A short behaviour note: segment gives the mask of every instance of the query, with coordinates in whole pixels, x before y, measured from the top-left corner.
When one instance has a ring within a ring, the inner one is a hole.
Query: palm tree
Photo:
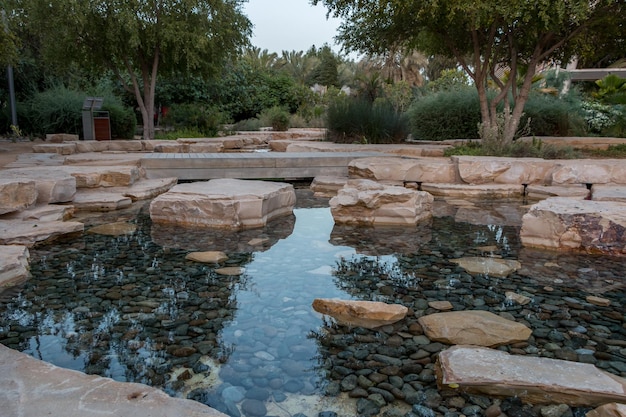
[[[282,56],[277,64],[282,70],[286,72],[295,80],[302,85],[306,85],[308,79],[313,70],[316,68],[319,63],[319,59],[314,55],[310,54],[306,54],[302,51],[297,52],[295,51],[283,51]]]

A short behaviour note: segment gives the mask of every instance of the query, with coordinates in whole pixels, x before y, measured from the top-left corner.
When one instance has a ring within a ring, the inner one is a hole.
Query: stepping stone
[[[534,404],[567,404],[571,406],[596,406],[611,402],[626,403],[626,379],[614,375],[600,370],[591,364],[545,358],[525,356],[514,356],[502,351],[474,346],[455,346],[441,352],[437,362],[440,388],[453,388],[457,391],[489,396],[518,397],[524,402]]]
[[[75,196],[72,203],[77,211],[104,212],[118,210],[132,206],[132,201],[130,198],[118,193],[109,192],[105,189],[97,189],[95,190],[79,190]]]
[[[384,185],[370,180],[350,180],[329,202],[334,221],[339,224],[350,224],[368,226],[381,226],[385,225],[404,226],[414,226],[421,222],[432,219],[434,197],[427,192],[412,190],[405,187]]]
[[[314,310],[322,314],[328,315],[334,318],[339,322],[343,324],[362,327],[372,329],[397,322],[405,317],[408,311],[407,307],[396,304],[388,304],[381,302],[344,300],[334,299],[315,299],[312,304]]]
[[[168,191],[177,184],[178,178],[164,178],[162,179],[142,179],[128,187],[116,187],[107,189],[107,191],[119,193],[130,198],[134,202],[140,200],[152,199]]]
[[[59,221],[49,222],[27,221],[12,221],[0,220],[0,245],[23,245],[30,248],[40,243],[48,242],[65,235],[77,233],[82,233],[84,229],[83,223],[67,221],[68,222]]]
[[[63,205],[47,204],[45,205],[37,205],[21,211],[8,214],[2,216],[2,220],[10,220],[23,221],[28,220],[41,222],[64,221],[68,220],[73,217],[75,211],[73,206],[69,205]]]
[[[626,185],[615,185],[597,184],[593,184],[591,192],[592,200],[597,201],[607,201],[626,202]]]
[[[27,181],[34,181],[37,189],[37,203],[42,204],[71,202],[76,192],[76,179],[69,174],[58,168],[40,167],[25,168],[4,170],[2,173],[3,178],[9,178]]]
[[[314,192],[314,197],[322,197],[331,198],[337,195],[338,191],[345,186],[348,181],[347,177],[318,176],[316,176],[310,185],[310,189]]]
[[[526,186],[526,196],[530,199],[545,199],[551,197],[565,197],[581,199],[585,199],[589,197],[590,193],[586,186],[581,184],[577,184],[558,186],[531,185]]]
[[[466,258],[453,259],[449,261],[457,264],[471,274],[482,274],[494,277],[506,277],[521,268],[521,264],[517,261],[490,257],[464,257]]]
[[[446,183],[425,183],[421,185],[421,189],[435,196],[459,198],[491,199],[514,198],[521,198],[524,194],[524,186],[520,184],[480,184],[476,185],[470,184]]]
[[[525,341],[530,337],[532,330],[521,323],[505,319],[490,312],[477,310],[479,311],[460,311],[437,313],[420,317],[418,320],[428,338],[432,340],[452,345],[459,344],[486,346],[492,347]]]
[[[206,182],[199,182],[180,184],[175,186],[170,190],[154,199],[150,205],[150,215],[153,222],[161,224],[172,224],[187,227],[199,227],[220,228],[238,230],[262,227],[269,221],[275,218],[292,214],[296,199],[294,189],[291,184],[274,182],[227,179],[216,179]]]
[[[16,245],[0,245],[0,292],[2,292],[3,288],[19,285],[28,279],[30,275],[29,270],[29,251],[26,246]]]

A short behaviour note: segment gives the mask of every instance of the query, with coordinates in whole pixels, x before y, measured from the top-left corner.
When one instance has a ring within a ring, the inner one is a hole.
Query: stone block
[[[38,193],[35,181],[4,178],[0,180],[0,215],[25,209],[35,204],[38,197]]]
[[[33,153],[55,153],[61,155],[70,155],[76,153],[77,147],[76,143],[63,143],[59,144],[37,144],[33,145]]]
[[[545,184],[555,161],[549,161],[538,158],[514,158],[494,157],[472,156],[453,156],[451,159],[457,164],[458,172],[461,180],[467,184],[485,184],[489,183],[510,184]]]
[[[46,138],[45,141],[49,143],[53,143],[74,142],[78,142],[79,140],[79,135],[73,134],[61,133],[58,133],[54,134],[46,134]]]
[[[242,229],[262,227],[273,218],[291,214],[295,203],[295,192],[292,185],[284,183],[227,179],[217,179],[206,182],[200,182],[180,184],[153,200],[150,206],[150,214],[154,223],[175,224],[188,227],[206,227],[236,229]]]
[[[339,224],[352,224],[370,226],[394,225],[413,226],[432,218],[433,197],[428,193],[397,186],[389,186],[368,180],[350,180],[329,202],[334,221]]]
[[[595,201],[605,201],[626,202],[626,185],[604,184],[593,184],[591,191],[591,199]]]
[[[36,203],[41,204],[58,203],[71,202],[76,192],[76,179],[62,169],[45,167],[32,167],[30,168],[16,168],[3,171],[3,177],[27,181],[34,181],[37,192],[37,198]]]
[[[553,186],[541,185],[528,185],[526,188],[526,196],[530,199],[536,200],[545,199],[551,197],[565,197],[579,199],[587,199],[590,195],[590,193],[586,186],[582,184],[572,184],[570,185]]]
[[[314,196],[319,197],[324,197],[329,198],[333,197],[337,194],[339,190],[345,186],[348,181],[347,177],[318,176],[316,176],[310,185],[310,189],[314,192]]]
[[[520,198],[524,195],[524,186],[521,184],[494,184],[496,183],[474,185],[455,183],[422,183],[421,190],[429,193],[435,196],[458,198],[485,199]]]
[[[57,238],[65,235],[77,233],[82,233],[84,229],[83,223],[67,221],[41,222],[37,221],[20,221],[0,220],[0,245],[23,245],[28,247],[32,247],[40,243],[44,243],[52,241]]]
[[[362,158],[354,160],[349,164],[348,169],[350,178],[358,178],[369,179],[377,181],[388,181],[428,183],[455,183],[457,179],[456,167],[449,158],[425,158],[421,159],[415,158],[387,157],[372,157],[370,158]]]
[[[74,198],[73,203],[75,210],[79,211],[100,212],[114,211],[129,207],[131,206],[132,202],[131,198],[125,196],[119,193],[110,192],[109,190],[101,189],[94,189],[92,190],[79,190]]]
[[[575,250],[593,253],[626,254],[626,203],[618,202],[578,200],[560,197],[554,197],[542,201],[532,206],[529,211],[523,216],[520,236],[523,246],[557,250]]]

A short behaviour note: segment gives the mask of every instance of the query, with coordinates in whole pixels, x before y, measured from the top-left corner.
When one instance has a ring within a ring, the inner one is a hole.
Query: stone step
[[[5,288],[21,284],[29,278],[29,252],[27,246],[17,245],[0,245],[0,293]]]
[[[22,221],[0,220],[0,245],[23,245],[28,247],[32,247],[38,244],[48,242],[65,235],[77,233],[82,233],[84,229],[83,223],[68,221],[42,222],[36,221]]]

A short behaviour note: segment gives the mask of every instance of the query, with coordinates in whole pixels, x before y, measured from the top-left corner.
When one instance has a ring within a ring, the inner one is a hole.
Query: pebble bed
[[[590,363],[615,375],[626,376],[623,258],[538,252],[519,247],[519,226],[473,224],[436,216],[431,223],[412,229],[368,229],[334,225],[325,199],[314,199],[308,190],[299,189],[296,214],[273,222],[266,228],[236,233],[152,227],[145,207],[136,215],[127,216],[138,228],[133,234],[115,237],[88,234],[31,250],[31,280],[0,295],[0,343],[56,365],[126,381],[139,382],[162,388],[172,395],[198,400],[231,416],[385,416],[389,417],[474,416],[561,417],[582,416],[589,408],[560,405],[529,406],[514,398],[497,399],[437,389],[434,371],[436,356],[449,346],[427,339],[416,319],[438,311],[428,306],[430,301],[449,301],[455,310],[487,310],[529,326],[533,332],[528,341],[498,348],[514,354],[540,356]],[[410,309],[406,320],[374,330],[339,325],[313,311],[310,304],[317,297],[369,300],[403,304]],[[506,278],[471,275],[449,260],[466,256],[496,256],[520,261],[524,267]],[[201,250],[222,250],[230,258],[219,264],[200,264],[185,260],[186,253]],[[504,297],[507,290],[530,297],[531,303],[521,306]],[[605,308],[586,302],[588,294],[611,300]],[[243,267],[242,275],[221,275],[216,271],[224,267]],[[477,208],[499,211],[498,204]]]

